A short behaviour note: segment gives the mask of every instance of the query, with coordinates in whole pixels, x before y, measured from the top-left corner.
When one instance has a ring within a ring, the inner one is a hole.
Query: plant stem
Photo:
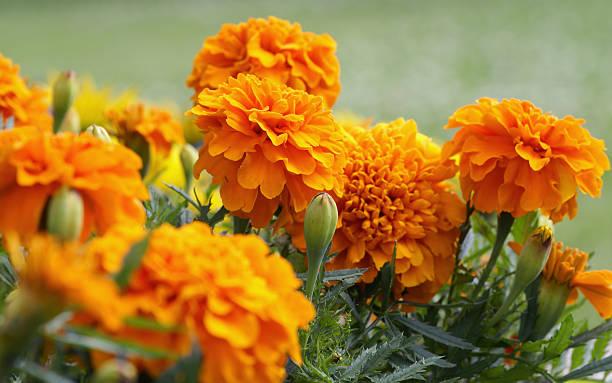
[[[233,222],[234,234],[246,234],[249,232],[250,228],[250,223],[249,219],[235,216],[233,218]]]
[[[492,271],[503,248],[506,239],[509,234],[515,218],[509,213],[503,211],[498,217],[497,231],[494,246],[491,253],[490,258],[485,269],[480,277],[477,285],[472,294],[472,300],[477,298],[485,283]]]
[[[307,250],[307,256],[309,261],[307,273],[307,277],[305,289],[306,295],[312,303],[313,300],[314,292],[316,286],[319,273],[325,254],[325,253],[320,255],[314,254]]]

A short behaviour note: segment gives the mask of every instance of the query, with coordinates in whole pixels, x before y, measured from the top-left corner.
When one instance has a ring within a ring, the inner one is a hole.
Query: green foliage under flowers
[[[581,304],[567,307],[558,327],[545,339],[527,341],[537,305],[532,299],[537,285],[532,284],[514,304],[508,315],[492,326],[487,323],[501,305],[509,285],[517,258],[505,246],[501,246],[498,258],[487,281],[477,283],[483,269],[481,258],[491,253],[497,239],[496,217],[475,213],[462,226],[455,271],[450,285],[443,288],[430,303],[397,302],[391,293],[395,256],[379,273],[374,283],[367,286],[355,284],[365,269],[320,272],[314,301],[318,314],[308,329],[300,333],[304,363],[288,361],[286,382],[295,383],[336,383],[365,382],[382,383],[424,381],[429,382],[562,382],[591,377],[595,374],[606,375],[612,368],[612,358],[606,351],[612,338],[612,320],[590,329],[585,321],[575,322],[572,311]],[[122,357],[138,356],[144,358],[176,358],[176,364],[156,379],[146,376],[138,377],[141,382],[193,382],[199,371],[202,352],[195,343],[190,354],[183,358],[104,335],[91,328],[67,325],[72,314],[66,311],[45,325],[40,335],[22,356],[11,376],[11,382],[84,382],[93,379],[88,350],[98,350],[111,352]],[[194,219],[221,225],[230,232],[233,226],[225,219],[225,211],[210,212],[210,203],[202,204],[180,189],[170,186],[178,194],[170,197],[152,188],[151,199],[147,204],[148,227],[153,228],[165,223],[179,226]],[[299,252],[292,247],[286,234],[268,229],[251,230],[248,226],[238,228],[258,234],[276,251],[296,265],[299,278],[306,279],[304,264],[299,262]],[[17,282],[15,273],[4,251],[0,255],[0,293],[4,301]],[[132,247],[116,279],[122,285],[128,281],[132,270],[137,266],[146,248],[146,240]],[[521,241],[537,226],[537,214],[530,214],[514,221],[510,233],[510,239]],[[144,318],[128,318],[129,326],[162,332],[175,330]],[[52,353],[44,353],[44,339],[54,345]],[[409,305],[413,312],[407,313],[397,309]],[[69,362],[77,357],[82,363]]]

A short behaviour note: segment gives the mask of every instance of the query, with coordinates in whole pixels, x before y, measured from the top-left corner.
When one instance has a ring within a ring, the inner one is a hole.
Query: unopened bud
[[[84,204],[82,198],[79,193],[64,186],[59,189],[51,198],[49,204],[47,213],[46,228],[48,232],[61,240],[68,241],[79,239],[83,228],[84,214]]]
[[[80,121],[80,116],[75,108],[70,108],[66,114],[64,118],[59,131],[64,132],[72,132],[77,134],[81,132]]]
[[[542,271],[550,254],[552,246],[552,229],[548,226],[540,226],[528,237],[523,247],[519,257],[514,278],[510,291],[503,304],[495,315],[491,320],[491,325],[496,323],[504,316],[511,305],[516,299],[538,276]]]
[[[127,360],[112,359],[105,362],[98,368],[92,378],[92,383],[127,383],[136,382],[138,376],[138,372],[135,366]]]
[[[99,139],[106,142],[112,142],[112,141],[111,137],[107,131],[104,127],[97,125],[93,124],[86,128],[85,133],[90,134]]]
[[[536,321],[529,337],[532,340],[543,339],[559,320],[563,312],[571,290],[567,284],[560,284],[553,280],[542,278],[540,282],[539,291],[537,301],[537,310]]]
[[[187,190],[191,189],[191,185],[194,177],[193,171],[194,165],[198,158],[198,152],[193,146],[189,144],[185,144],[182,148],[180,154],[180,159],[184,174],[185,180],[185,189]]]
[[[307,248],[308,264],[308,274],[306,286],[307,295],[312,299],[317,277],[324,257],[330,245],[335,232],[338,219],[338,214],[337,207],[332,197],[328,194],[323,192],[316,195],[311,201],[305,212],[304,227],[304,235]]]
[[[77,84],[75,71],[66,71],[58,76],[53,86],[53,106],[54,128],[55,132],[59,131],[65,117],[73,102],[77,92]]]

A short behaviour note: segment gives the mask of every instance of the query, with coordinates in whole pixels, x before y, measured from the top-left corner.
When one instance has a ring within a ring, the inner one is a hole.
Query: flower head
[[[111,125],[122,142],[129,142],[132,135],[138,135],[145,139],[151,148],[155,151],[163,155],[167,155],[174,143],[183,143],[184,139],[182,126],[180,122],[173,117],[172,113],[162,108],[147,106],[141,103],[133,103],[121,108],[108,108],[106,115]]]
[[[452,140],[445,145],[442,153],[446,158],[459,154],[461,188],[465,198],[470,200],[476,209],[487,212],[508,212],[517,217],[539,208],[556,222],[566,215],[573,219],[577,211],[576,196],[578,190],[591,196],[598,196],[601,190],[603,173],[610,168],[603,141],[593,138],[582,125],[585,121],[568,115],[560,119],[539,109],[529,102],[514,99],[498,101],[490,98],[482,98],[475,104],[461,107],[449,119],[448,128],[461,127]]]
[[[113,94],[112,89],[107,87],[103,88],[97,88],[93,80],[89,77],[85,77],[80,83],[79,91],[73,105],[79,115],[82,129],[85,129],[91,125],[99,125],[107,128],[108,122],[106,112],[109,109],[121,109],[126,107],[136,99],[136,93],[130,90],[125,91],[118,95]]]
[[[314,316],[313,307],[298,290],[300,282],[295,276],[290,265],[285,259],[273,254],[259,237],[253,235],[217,236],[204,223],[194,223],[178,228],[165,225],[154,231],[140,266],[135,272],[125,292],[125,299],[131,302],[137,314],[153,318],[162,323],[184,324],[198,338],[204,354],[204,363],[200,382],[281,382],[285,373],[284,368],[288,353],[295,361],[301,361],[297,330],[304,327]],[[140,235],[136,232],[115,233],[111,231],[107,236],[95,240],[92,245],[103,268],[113,270],[121,264],[117,254],[123,254],[131,242]]]
[[[322,96],[331,108],[340,92],[339,73],[339,64],[336,54],[336,43],[332,37],[327,34],[320,35],[302,31],[301,26],[273,17],[266,19],[249,19],[246,23],[234,24],[225,24],[217,35],[207,38],[194,60],[193,69],[187,80],[187,85],[195,90],[194,101],[202,90],[209,88],[214,89],[226,81],[228,77],[234,77],[241,73],[251,73],[263,78],[269,78],[297,89],[304,90],[312,94]]]
[[[41,130],[51,130],[51,116],[49,112],[50,102],[48,93],[45,89],[35,86],[28,86],[26,82],[20,75],[19,66],[15,64],[9,59],[5,57],[0,52],[0,127],[7,124],[10,119],[15,127],[27,126],[34,126]]]
[[[205,135],[199,158],[195,166],[194,174],[198,174],[204,169],[213,176],[214,182],[220,184],[224,206],[235,214],[250,218],[255,226],[265,226],[280,205],[293,212],[303,211],[313,196],[321,191],[333,191],[341,195],[341,174],[345,161],[345,150],[341,141],[342,135],[323,99],[266,79],[261,80],[252,75],[239,75],[236,79],[232,78],[214,90],[206,89],[199,95],[197,104],[191,111],[197,118],[196,122]]]
[[[92,232],[102,233],[114,224],[124,220],[140,223],[144,222],[145,216],[144,209],[140,201],[148,197],[148,193],[141,180],[138,171],[142,163],[137,155],[118,144],[104,142],[88,134],[78,135],[67,133],[55,135],[49,133],[31,134],[2,131],[0,135],[0,203],[3,207],[0,213],[0,232],[15,231],[24,235],[31,235],[39,230],[44,209],[49,197],[61,187],[65,186],[79,193],[84,202],[84,217],[81,237],[86,238]]]
[[[327,266],[333,269],[364,267],[369,269],[361,279],[367,283],[372,282],[381,268],[392,259],[394,245],[397,240],[395,293],[409,300],[428,301],[448,279],[453,269],[455,248],[459,232],[458,228],[465,218],[464,205],[454,193],[448,180],[455,174],[456,168],[452,161],[441,161],[439,148],[427,137],[417,132],[416,122],[398,119],[390,123],[380,123],[368,130],[356,126],[349,130],[354,143],[347,139],[347,163],[343,177],[344,191],[337,199],[340,223],[335,235],[330,253],[337,253]],[[295,233],[294,240],[300,247],[301,233],[289,229]]]

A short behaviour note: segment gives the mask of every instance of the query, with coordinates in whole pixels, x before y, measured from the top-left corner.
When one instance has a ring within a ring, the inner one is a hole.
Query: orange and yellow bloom
[[[50,104],[48,91],[37,86],[29,86],[26,82],[20,75],[19,66],[15,64],[9,59],[5,57],[0,52],[0,127],[5,125],[11,120],[14,127],[29,126],[33,126],[41,130],[51,130],[51,116],[49,112]]]
[[[194,60],[192,72],[187,80],[187,85],[196,91],[193,98],[196,102],[198,94],[204,89],[213,89],[218,87],[230,77],[235,77],[241,73],[250,73],[262,78],[268,78],[315,95],[322,96],[330,107],[334,104],[340,90],[339,73],[339,64],[336,54],[336,43],[330,35],[326,34],[319,35],[311,32],[304,32],[298,23],[292,23],[273,17],[266,19],[249,19],[246,23],[234,24],[225,24],[217,35],[207,38]]]
[[[464,195],[476,209],[486,212],[508,212],[517,217],[538,209],[550,216],[553,221],[560,221],[566,214],[571,220],[577,213],[576,195],[578,190],[591,196],[599,196],[601,190],[603,173],[610,169],[610,163],[606,155],[603,141],[592,137],[583,126],[584,120],[568,116],[561,118],[543,112],[530,102],[513,99],[499,101],[489,98],[482,98],[475,104],[461,107],[449,119],[447,128],[460,128],[452,140],[444,146],[443,157],[459,156],[461,186]]]
[[[341,174],[345,161],[345,150],[341,132],[321,97],[311,95],[267,79],[262,80],[252,75],[239,75],[236,79],[232,78],[214,90],[208,89],[199,94],[197,104],[190,110],[204,134],[204,144],[194,170],[196,176],[204,169],[213,176],[213,182],[220,184],[220,192],[225,207],[234,214],[251,219],[254,226],[261,227],[267,225],[278,207],[282,206],[285,212],[302,212],[312,197],[319,191],[333,191],[341,195]]]
[[[114,224],[125,221],[143,224],[146,216],[140,200],[148,198],[148,193],[140,178],[139,171],[141,162],[137,155],[121,145],[102,141],[88,134],[78,135],[67,133],[55,135],[48,133],[18,133],[21,129],[0,132],[0,204],[3,208],[0,212],[0,232],[5,233],[12,231],[28,236],[39,230],[45,206],[50,196],[64,185],[80,193],[84,203],[84,217],[81,237],[86,238],[93,232],[101,234]]]

